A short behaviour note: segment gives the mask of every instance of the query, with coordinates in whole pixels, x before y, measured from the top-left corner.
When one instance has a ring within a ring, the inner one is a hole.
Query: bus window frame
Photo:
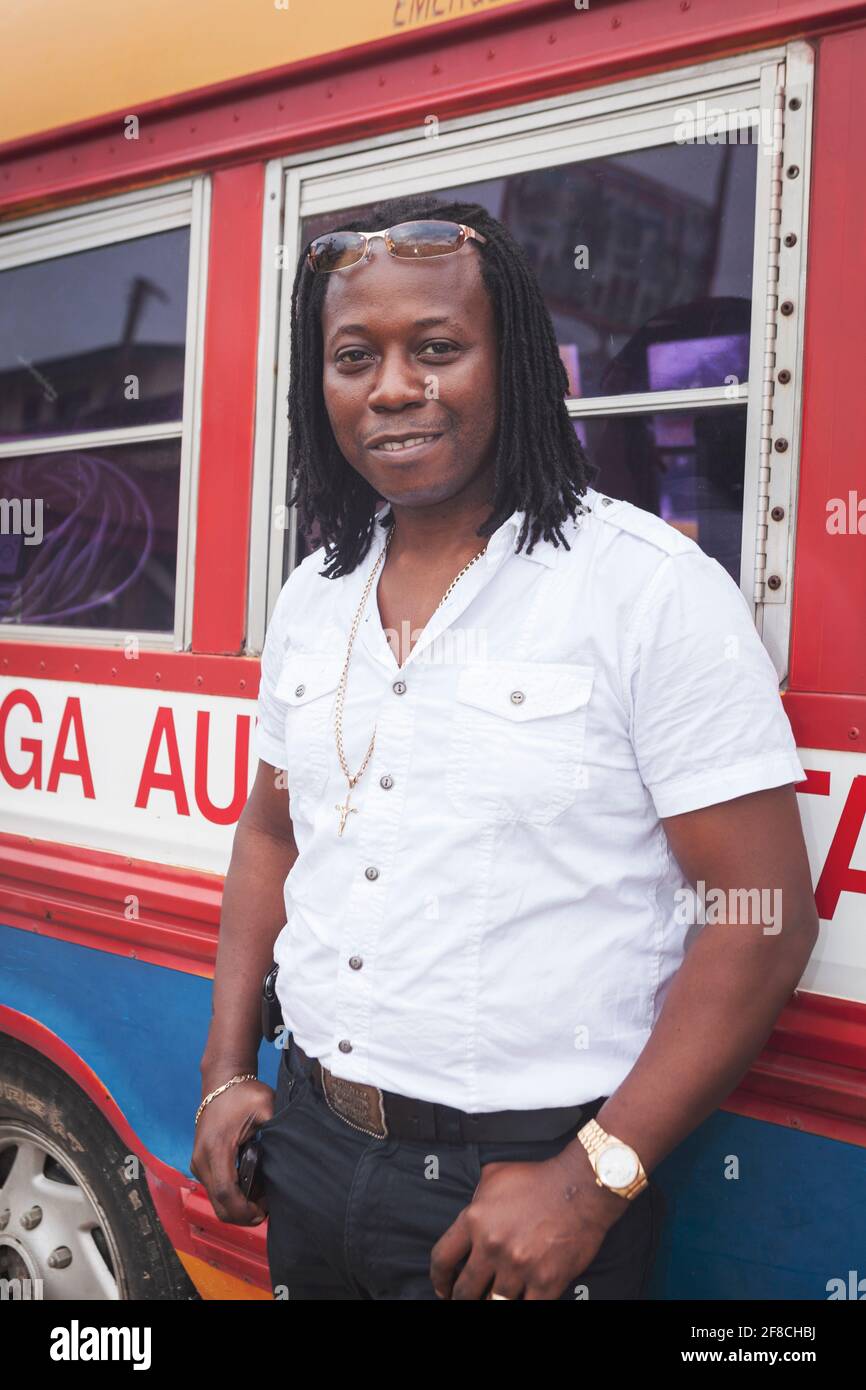
[[[109,197],[72,204],[0,224],[0,271],[188,226],[190,235],[187,274],[186,333],[184,347],[183,406],[181,421],[144,426],[84,431],[0,443],[0,457],[61,452],[78,447],[107,447],[168,439],[180,439],[180,462],[176,573],[173,630],[161,634],[151,630],[86,628],[44,624],[0,624],[0,640],[74,645],[117,646],[119,637],[147,650],[186,651],[191,650],[204,346],[204,337],[211,194],[211,177],[205,173]]]
[[[435,142],[416,126],[362,140],[269,161],[266,168],[256,432],[247,624],[249,651],[262,651],[267,623],[281,589],[286,544],[289,574],[296,563],[295,511],[286,509],[288,421],[283,403],[287,400],[291,285],[300,248],[301,218],[404,193],[430,191],[495,176],[673,144],[671,120],[678,107],[703,100],[708,111],[760,111],[748,384],[731,397],[726,387],[568,401],[571,417],[746,403],[747,419],[740,586],[783,685],[787,677],[802,406],[803,312],[786,322],[778,314],[772,297],[774,172],[789,161],[785,149],[766,154],[761,143],[779,93],[794,82],[805,97],[799,122],[798,247],[784,259],[784,277],[798,286],[795,304],[804,304],[812,94],[812,49],[797,42],[464,117],[438,121]],[[769,446],[763,411],[773,383],[765,365],[770,311],[790,357],[793,381],[784,397],[787,447],[783,467],[761,468]],[[784,521],[767,524],[766,512],[781,505]],[[771,573],[781,576],[782,586],[773,592],[763,582]]]

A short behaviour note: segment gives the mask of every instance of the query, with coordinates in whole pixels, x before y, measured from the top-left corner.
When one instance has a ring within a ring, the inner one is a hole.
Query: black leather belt
[[[411,1139],[456,1143],[555,1139],[570,1130],[575,1136],[578,1129],[596,1114],[607,1098],[603,1096],[583,1105],[544,1109],[470,1113],[443,1104],[408,1098],[365,1083],[352,1082],[335,1076],[316,1059],[309,1058],[291,1036],[290,1044],[308,1072],[313,1086],[334,1112],[349,1125],[373,1137]],[[289,1052],[286,1048],[284,1062],[288,1065]]]

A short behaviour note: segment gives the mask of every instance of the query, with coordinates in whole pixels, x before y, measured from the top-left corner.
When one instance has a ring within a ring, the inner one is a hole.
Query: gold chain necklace
[[[368,579],[351,627],[346,658],[337,691],[335,722],[336,745],[341,768],[348,781],[348,791],[344,804],[334,803],[340,815],[340,825],[338,833],[342,837],[348,815],[356,812],[357,808],[349,806],[349,797],[366,769],[374,748],[376,729],[375,725],[366,755],[358,771],[352,776],[346,761],[342,737],[342,721],[348,671],[352,649],[361,617],[377,572],[388,551],[396,527],[392,523],[384,546]],[[486,544],[459,572],[448,586],[434,613],[442,607],[457,583],[468,570],[486,552]]]

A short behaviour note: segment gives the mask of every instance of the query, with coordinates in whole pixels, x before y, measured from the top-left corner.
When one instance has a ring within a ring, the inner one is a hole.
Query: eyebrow
[[[412,326],[416,328],[430,328],[445,325],[451,325],[455,327],[459,327],[458,321],[447,316],[433,316],[415,320]],[[354,333],[365,334],[369,331],[368,326],[361,323],[342,323],[329,335],[333,338],[345,333]]]

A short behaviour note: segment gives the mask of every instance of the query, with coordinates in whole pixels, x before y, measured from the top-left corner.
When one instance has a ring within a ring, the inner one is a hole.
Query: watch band
[[[577,1137],[583,1145],[588,1155],[594,1171],[596,1184],[630,1200],[640,1193],[648,1184],[648,1178],[639,1157],[634,1149],[623,1141],[607,1133],[595,1119],[591,1119],[578,1132]],[[637,1176],[624,1188],[615,1188],[606,1183],[598,1176],[597,1161],[602,1151],[613,1143],[629,1149],[635,1156],[638,1166]]]

